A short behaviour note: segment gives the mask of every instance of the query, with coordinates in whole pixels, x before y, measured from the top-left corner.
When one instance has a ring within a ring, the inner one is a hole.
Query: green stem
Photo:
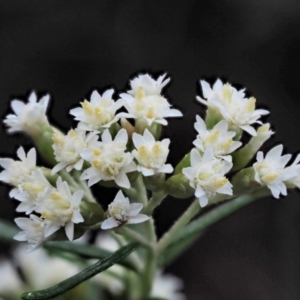
[[[176,236],[181,229],[199,212],[200,208],[198,199],[195,199],[191,205],[189,207],[181,216],[175,223],[171,228],[161,239],[158,244],[158,251],[160,252],[164,250],[176,237]]]
[[[79,185],[71,175],[65,170],[61,170],[59,173],[59,174],[62,178],[64,180],[71,186],[73,186],[75,188],[79,188]]]
[[[146,240],[143,236],[135,231],[134,231],[127,227],[122,227],[124,228],[119,229],[119,232],[128,238],[133,241],[135,241],[144,246],[147,248],[153,248],[153,245]]]
[[[80,179],[80,172],[76,171],[73,172],[75,178],[77,182],[81,187],[85,193],[85,195],[89,202],[92,202],[97,203],[97,202],[92,193],[90,189],[87,185],[86,182]]]
[[[143,204],[145,206],[144,207],[148,204],[148,200],[147,193],[145,186],[143,182],[142,176],[143,175],[139,174],[134,182],[131,183],[131,188],[127,189],[123,189],[123,190],[129,197],[132,203],[133,202],[138,202]]]
[[[148,215],[152,215],[153,211],[157,206],[161,204],[162,201],[166,198],[167,194],[165,191],[160,191],[158,192],[154,192],[151,199],[149,201],[145,208],[144,207],[143,213],[147,214]]]

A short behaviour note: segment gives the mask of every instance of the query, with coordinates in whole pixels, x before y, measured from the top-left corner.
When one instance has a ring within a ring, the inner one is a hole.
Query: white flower
[[[279,145],[271,149],[266,155],[264,159],[263,152],[259,151],[256,158],[257,162],[253,166],[255,173],[255,180],[261,184],[261,185],[265,185],[271,190],[272,194],[275,198],[279,198],[280,194],[287,195],[287,190],[286,186],[284,182],[293,180],[297,175],[296,168],[292,167],[284,168],[292,156],[289,154],[281,156],[283,149],[283,145]],[[296,165],[298,161],[297,159]]]
[[[142,74],[144,75],[140,75],[135,78],[130,82],[131,88],[127,93],[135,97],[140,90],[140,88],[142,88],[146,96],[153,95],[160,95],[161,93],[162,88],[168,84],[170,80],[170,78],[164,79],[166,75],[166,74],[161,75],[157,80],[154,80],[151,76],[147,74]]]
[[[20,159],[20,161],[16,161],[12,159],[8,158],[0,158],[0,165],[5,169],[0,174],[0,180],[4,182],[12,185],[17,186],[24,181],[25,175],[29,175],[35,170],[36,166],[36,150],[33,148],[28,152],[27,157],[23,148],[21,146],[17,151],[17,155]],[[12,197],[19,191],[16,188],[11,191],[10,196]]]
[[[30,214],[34,210],[37,205],[40,205],[48,191],[54,189],[45,177],[42,171],[39,169],[34,171],[30,176],[26,175],[23,182],[18,186],[18,192],[14,194],[14,198],[22,202],[20,204],[16,210],[18,212],[26,212],[26,214]]]
[[[284,182],[289,188],[293,188],[295,187],[300,188],[300,164],[298,164],[300,161],[300,154],[298,154],[296,158],[292,164],[286,168],[284,169],[287,171],[291,172],[296,173],[296,176],[289,179]]]
[[[108,218],[101,224],[101,229],[110,229],[119,226],[123,224],[135,224],[143,222],[148,220],[149,218],[148,216],[143,214],[139,214],[143,207],[143,204],[139,203],[130,203],[128,198],[123,195],[122,191],[119,191],[116,196],[112,203],[108,207],[108,212],[107,210]]]
[[[151,296],[154,297],[173,300],[186,300],[186,297],[179,291],[183,289],[183,282],[181,279],[170,274],[162,274],[161,271],[157,272],[155,277],[154,280],[151,293]]]
[[[16,270],[11,262],[7,260],[1,260],[0,263],[0,277],[1,279],[0,284],[0,298],[1,300],[8,299],[18,299],[18,298],[24,289],[24,287],[21,279],[19,278],[17,270]],[[5,298],[2,298],[1,296],[5,296]]]
[[[52,174],[54,174],[66,167],[66,171],[70,171],[74,168],[77,170],[81,170],[83,165],[84,160],[81,158],[80,154],[83,150],[92,145],[98,140],[98,136],[96,130],[86,135],[85,131],[78,129],[71,129],[66,136],[58,132],[53,134],[53,139],[54,143],[53,146],[55,158],[59,163],[52,169]]]
[[[169,151],[170,139],[165,139],[161,141],[156,141],[152,134],[146,129],[143,136],[133,132],[132,140],[137,150],[133,150],[132,153],[137,160],[139,164],[136,169],[145,176],[150,176],[156,173],[170,173],[173,171],[173,167],[169,164],[165,164]]]
[[[207,205],[210,198],[218,193],[223,194],[232,195],[232,186],[228,179],[224,176],[232,167],[232,163],[227,161],[222,160],[215,158],[211,147],[208,146],[205,151],[202,157],[196,149],[192,149],[191,154],[191,167],[183,168],[182,173],[187,177],[190,182],[191,187],[195,188],[195,195],[199,200],[200,206],[203,207]]]
[[[116,111],[123,105],[122,100],[115,101],[112,99],[113,89],[108,89],[110,90],[105,91],[102,96],[96,91],[93,91],[89,103],[86,99],[82,104],[81,102],[82,108],[76,108],[71,110],[70,114],[76,117],[74,119],[80,121],[78,128],[88,131],[95,130],[101,131],[105,129],[110,127],[113,123],[117,122],[119,119],[118,115],[116,115]]]
[[[256,131],[251,125],[255,123],[262,124],[258,120],[261,116],[269,113],[268,111],[263,109],[259,109],[255,110],[255,103],[256,101],[254,97],[249,98],[245,98],[244,90],[237,90],[229,84],[223,84],[219,78],[212,87],[206,82],[202,80],[201,83],[204,98],[208,100],[201,99],[203,98],[197,96],[197,100],[209,107],[216,109],[229,125],[229,129],[237,131],[239,128],[247,132],[254,137],[256,135]]]
[[[50,126],[47,119],[46,112],[50,96],[48,94],[42,97],[38,103],[37,100],[37,96],[35,92],[32,92],[29,97],[27,104],[19,100],[14,100],[11,102],[11,106],[15,114],[9,114],[3,122],[9,127],[8,132],[12,133],[14,132],[23,131],[30,135],[34,135],[35,133],[40,131],[40,126]]]
[[[62,227],[65,227],[65,232],[69,240],[73,240],[74,234],[74,225],[83,222],[84,220],[80,212],[80,204],[84,193],[81,189],[72,194],[69,187],[67,183],[62,181],[61,177],[59,177],[56,184],[57,188],[56,190],[49,190],[44,200],[39,207],[36,208],[36,211],[41,213],[41,217],[45,219],[45,230],[44,228],[45,237],[48,237],[58,230]]]
[[[166,117],[180,117],[183,115],[179,110],[170,108],[171,106],[165,98],[160,95],[161,90],[168,82],[168,80],[162,81],[164,76],[159,77],[157,81],[153,80],[149,75],[142,75],[130,82],[131,83],[132,90],[128,91],[128,93],[123,93],[119,96],[124,100],[124,105],[128,112],[129,113],[120,113],[120,117],[129,118],[133,118],[144,121],[150,126],[153,122],[158,123],[163,125],[167,125]]]
[[[113,141],[108,129],[106,129],[102,135],[102,142],[95,144],[93,149],[86,149],[82,151],[81,156],[86,160],[91,163],[91,167],[84,171],[81,177],[82,181],[88,179],[88,185],[90,186],[102,180],[106,181],[113,180],[120,186],[126,188],[130,188],[130,183],[126,173],[131,172],[136,170],[136,166],[133,160],[133,155],[125,150],[128,139],[127,133],[125,129],[120,130]]]
[[[18,247],[14,252],[14,257],[24,276],[28,285],[27,289],[43,289],[56,284],[80,272],[80,269],[77,265],[59,257],[49,256],[46,251],[42,248],[38,249],[32,253],[25,253],[23,247]]]
[[[214,126],[212,130],[207,130],[206,125],[202,118],[196,115],[196,122],[194,126],[198,133],[197,139],[193,143],[202,153],[206,151],[207,145],[211,147],[215,156],[221,158],[228,161],[232,161],[232,156],[228,155],[234,151],[242,145],[242,143],[237,141],[233,141],[233,137],[237,134],[233,131],[228,131],[228,123],[224,120],[222,120]]]
[[[47,239],[44,234],[45,221],[40,218],[34,215],[30,215],[30,218],[17,218],[16,217],[15,222],[23,231],[19,232],[18,234],[14,236],[14,239],[20,241],[27,241],[29,245],[28,246],[26,252],[30,252],[33,251],[39,247],[45,242],[51,238],[50,235]]]

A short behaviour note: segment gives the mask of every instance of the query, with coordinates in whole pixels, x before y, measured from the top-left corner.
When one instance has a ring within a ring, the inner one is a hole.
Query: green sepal
[[[105,220],[106,218],[105,213],[101,206],[97,203],[82,201],[80,205],[80,212],[83,218],[84,218],[84,222],[83,223],[79,223],[79,225],[84,226],[92,226],[101,222]]]
[[[208,107],[206,114],[205,122],[208,130],[212,129],[215,125],[223,119],[222,115],[220,113],[218,108],[214,107]]]
[[[142,178],[147,189],[153,192],[157,192],[162,190],[164,189],[165,181],[165,174],[163,173],[158,173],[151,176],[147,176]]]
[[[114,123],[109,127],[109,131],[112,137],[113,140],[117,134],[121,128],[121,127],[118,123]]]
[[[121,248],[114,253],[101,260],[75,275],[69,278],[50,288],[34,292],[29,292],[22,294],[21,298],[28,300],[35,300],[50,299],[62,294],[94,276],[103,271],[107,269],[113,265],[127,257],[128,255],[136,249],[137,245],[135,242]]]
[[[261,184],[257,182],[254,177],[255,176],[255,172],[252,166],[241,170],[232,178],[231,182],[233,186],[233,194],[236,196],[250,193],[260,188],[261,188]]]
[[[52,137],[55,132],[55,131],[59,131],[53,127],[49,126],[44,126],[40,128],[40,132],[34,136],[32,136],[34,142],[38,150],[41,155],[49,164],[53,166],[57,164],[57,162],[55,159],[54,152],[52,147],[53,143],[53,141]]]
[[[177,165],[175,168],[174,173],[174,175],[176,175],[180,173],[182,173],[183,168],[189,167],[191,166],[190,161],[191,153],[187,153],[189,154],[186,154],[183,158]]]
[[[165,185],[165,189],[168,194],[176,198],[182,198],[182,199],[190,197],[194,194],[195,190],[191,187],[189,181],[185,175],[181,173],[180,174],[174,175],[167,180]]]

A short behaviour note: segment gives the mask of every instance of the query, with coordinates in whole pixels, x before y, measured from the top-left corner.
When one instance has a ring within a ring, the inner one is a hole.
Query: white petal
[[[143,204],[139,203],[134,203],[130,204],[130,210],[128,214],[129,217],[132,217],[137,215],[143,208]]]
[[[200,197],[199,200],[200,207],[205,207],[208,203],[208,197],[205,195],[204,195]]]
[[[99,93],[95,90],[94,90],[91,95],[90,99],[90,103],[93,104],[94,104],[99,100],[100,100],[101,97]]]
[[[14,100],[11,102],[11,106],[13,110],[17,116],[21,116],[24,112],[25,105],[24,102],[18,100]]]
[[[93,155],[91,150],[89,149],[85,149],[80,152],[80,156],[85,160],[89,162],[93,159]]]
[[[67,165],[67,163],[65,162],[61,162],[59,163],[52,169],[51,174],[52,175],[53,175],[65,168]]]
[[[83,222],[84,222],[84,219],[79,211],[75,210],[73,213],[71,221],[76,224]]]
[[[59,230],[60,226],[58,224],[54,223],[50,223],[46,225],[44,229],[44,236],[47,237],[51,236],[52,234],[58,230]]]
[[[101,226],[101,229],[106,230],[106,229],[110,229],[116,227],[120,226],[119,225],[115,219],[111,217],[109,218],[104,221],[103,222]]]
[[[198,199],[199,198],[206,194],[204,190],[199,186],[196,188],[195,195]]]
[[[196,149],[192,149],[191,154],[191,166],[193,167],[197,165],[201,162],[201,158],[202,159],[200,154]]]
[[[19,147],[17,151],[17,155],[20,159],[21,161],[25,161],[26,159],[26,155],[24,150],[23,147]]]
[[[76,206],[78,206],[80,203],[84,194],[84,191],[80,190],[79,190],[75,192],[74,192],[73,196],[72,194],[73,204]]]
[[[102,138],[102,142],[107,143],[111,142],[112,140],[111,134],[110,133],[108,129],[106,129],[103,133],[101,137]]]
[[[65,226],[65,232],[69,240],[72,241],[74,237],[74,223],[72,222],[68,222]]]
[[[70,110],[70,114],[76,117],[77,117],[83,114],[84,110],[82,108],[78,107]],[[76,120],[78,120],[77,118]]]
[[[111,89],[107,90],[103,93],[102,98],[109,99],[111,99],[114,92],[114,89]]]
[[[132,140],[134,144],[135,148],[137,148],[137,149],[142,145],[143,145],[145,141],[144,140],[143,136],[140,135],[136,133],[133,133],[132,138]]]
[[[201,133],[207,130],[207,129],[206,125],[204,121],[200,116],[196,115],[196,122],[194,123],[194,127],[198,133]]]
[[[266,155],[265,159],[271,160],[275,160],[275,161],[279,159],[281,156],[281,154],[283,150],[283,145],[279,145],[275,147],[270,150]]]
[[[128,139],[128,135],[126,130],[125,129],[121,129],[117,134],[114,140],[114,142],[121,142],[127,144]]]
[[[116,184],[120,186],[120,187],[127,188],[127,189],[130,188],[130,182],[127,176],[124,172],[120,172],[115,178],[115,180]]]
[[[131,217],[130,216],[127,222],[129,224],[135,224],[143,222],[149,220],[149,216],[142,214],[138,214],[138,215]]]
[[[200,82],[202,89],[204,98],[208,98],[211,95],[212,91],[211,87],[210,86],[206,81],[202,80]]]
[[[153,136],[149,131],[147,128],[146,128],[143,135],[144,137],[145,142],[153,143],[155,142],[155,138]]]
[[[142,173],[145,177],[154,175],[155,172],[151,169],[150,169],[143,167],[138,166],[138,169],[140,169]]]
[[[173,166],[172,168],[171,164],[168,164],[164,165],[160,168],[159,168],[158,172],[163,173],[168,173],[168,174],[173,172]]]
[[[77,170],[81,170],[83,165],[84,161],[85,160],[81,159],[74,165],[74,168]]]
[[[14,240],[21,241],[27,241],[27,236],[25,231],[22,231],[18,233],[13,237]]]
[[[182,172],[189,180],[192,180],[194,176],[194,174],[195,172],[193,167],[186,167],[188,168],[184,168],[183,167]]]
[[[239,127],[248,133],[253,136],[256,136],[257,134],[255,130],[252,126],[248,125],[243,125],[245,126],[239,126]]]
[[[261,163],[264,159],[263,154],[262,150],[261,152],[260,150],[257,154],[256,158],[257,160],[257,162]]]
[[[169,109],[171,110],[167,110],[166,112],[167,113],[163,115],[166,117],[180,117],[184,115],[178,110],[176,109]]]

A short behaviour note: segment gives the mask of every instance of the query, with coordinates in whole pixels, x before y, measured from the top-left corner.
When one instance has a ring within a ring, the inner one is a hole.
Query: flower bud
[[[134,131],[134,127],[127,119],[123,118],[122,117],[120,121],[122,128],[124,128],[126,130],[129,138],[130,140]]]
[[[185,175],[181,173],[178,174],[171,177],[166,181],[165,188],[167,193],[176,198],[182,198],[182,199],[190,197],[194,194],[195,190],[190,186],[190,182],[189,181]]]
[[[260,188],[261,188],[261,186],[255,179],[255,172],[252,166],[241,170],[232,178],[231,182],[233,186],[233,194],[236,196],[243,194],[251,193],[252,192]]]
[[[252,137],[249,142],[249,143],[239,150],[238,150],[232,154],[233,162],[233,167],[232,171],[236,171],[241,169],[246,166],[255,155],[257,151],[258,151],[265,141],[269,139],[270,137],[274,132],[270,130],[270,124],[268,123],[261,126],[257,129],[257,135]]]
[[[187,153],[189,154],[186,154],[183,158],[178,164],[175,168],[174,173],[176,175],[182,173],[182,169],[188,167],[190,167],[191,164],[190,163],[191,153]]]
[[[80,205],[80,212],[84,220],[85,221],[79,225],[84,226],[92,226],[103,221],[106,218],[105,213],[102,208],[98,203],[94,203],[85,201],[82,201]]]
[[[153,192],[156,192],[160,191],[164,188],[165,182],[165,174],[163,173],[157,173],[152,176],[147,176],[142,178],[147,189]]]
[[[54,156],[54,152],[52,147],[53,143],[53,138],[52,140],[53,135],[55,132],[59,132],[59,130],[53,127],[49,126],[43,126],[45,127],[41,127],[39,133],[32,137],[37,149],[38,149],[41,155],[48,163],[52,165],[56,165],[57,163]]]

